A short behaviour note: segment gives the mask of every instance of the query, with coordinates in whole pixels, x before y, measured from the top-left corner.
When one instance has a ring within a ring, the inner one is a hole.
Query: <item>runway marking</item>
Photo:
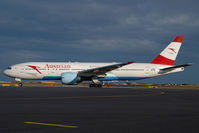
[[[57,124],[47,123],[31,122],[23,122],[26,124],[38,125],[51,126],[58,127],[71,128],[80,128],[78,126],[64,125]]]
[[[150,91],[148,91],[152,93],[147,94],[134,94],[118,95],[112,95],[108,96],[110,95],[104,96],[85,96],[69,97],[42,97],[38,98],[40,97],[34,98],[35,97],[31,98],[4,98],[0,99],[0,101],[21,101],[36,100],[53,100],[68,99],[87,99],[102,98],[124,98],[131,97],[146,96],[152,96],[163,95],[166,93],[162,91],[155,92],[157,91]]]

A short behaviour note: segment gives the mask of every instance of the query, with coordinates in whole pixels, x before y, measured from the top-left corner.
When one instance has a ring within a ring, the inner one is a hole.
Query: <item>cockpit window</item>
[[[10,70],[11,70],[11,67],[6,68]]]

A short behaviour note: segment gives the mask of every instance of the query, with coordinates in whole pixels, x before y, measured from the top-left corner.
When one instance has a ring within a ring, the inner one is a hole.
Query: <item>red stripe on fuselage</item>
[[[169,59],[160,55],[159,55],[150,63],[154,64],[158,64],[167,65],[173,65],[174,64],[174,60]]]
[[[41,73],[37,68],[37,66],[26,65],[29,67],[35,70],[41,74]]]

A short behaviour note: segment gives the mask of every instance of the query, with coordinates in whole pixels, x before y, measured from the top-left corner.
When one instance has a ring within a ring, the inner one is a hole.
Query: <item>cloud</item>
[[[22,62],[37,61],[44,61],[50,59],[48,58],[53,58],[53,56],[48,53],[44,52],[35,51],[29,50],[15,50],[11,49],[13,50],[7,50],[6,52],[2,52],[1,54],[2,56],[0,58],[2,60],[3,64],[10,64],[8,63],[12,64]]]
[[[11,64],[19,62],[32,61],[61,61],[69,58],[69,59],[81,61],[93,60],[98,61],[118,61],[116,60],[125,61],[134,57],[136,57],[142,61],[144,61],[148,58],[152,58],[149,55],[153,56],[162,49],[177,35],[185,35],[185,45],[183,45],[183,49],[189,50],[193,53],[197,53],[198,45],[199,20],[198,14],[199,10],[198,5],[199,2],[195,0],[191,0],[188,2],[185,0],[178,0],[166,1],[154,0],[150,1],[142,0],[113,0],[86,0],[82,1],[66,0],[68,1],[62,0],[57,1],[51,0],[29,0],[31,1],[23,0],[14,1],[12,0],[2,0],[0,3],[0,57],[5,64]],[[196,61],[196,57],[191,58]],[[195,56],[191,54],[187,56]],[[7,60],[3,59],[7,56]]]
[[[21,60],[27,60],[36,59],[37,60],[41,58],[44,58],[41,53],[36,52],[32,51],[20,50],[22,51],[18,51],[14,53],[16,59],[17,58]]]
[[[101,39],[97,40],[85,39],[86,40],[81,40],[75,45],[73,45],[73,47],[78,48],[91,50],[98,51],[131,51],[136,52],[148,50],[152,50],[157,49],[157,43],[149,40],[130,39]]]

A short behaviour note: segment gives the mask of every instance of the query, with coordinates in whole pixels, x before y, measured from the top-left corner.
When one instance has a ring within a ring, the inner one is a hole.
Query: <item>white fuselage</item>
[[[67,62],[26,62],[28,63],[23,63],[14,65],[4,71],[4,74],[11,77],[18,79],[37,80],[60,80],[61,78],[61,74],[65,72],[77,72],[75,73],[89,69],[101,67],[109,65],[113,65],[118,63],[85,63],[73,62],[75,63]],[[163,74],[159,73],[161,69],[169,67],[172,67],[169,65],[165,65],[146,63],[133,63],[128,65],[127,65],[117,69],[107,72],[105,77],[99,77],[97,78],[101,81],[120,80],[136,80],[145,78],[158,76],[176,72],[183,71],[182,69],[176,69]]]
[[[13,65],[3,72],[6,75],[15,78],[16,81],[21,81],[21,79],[38,80],[61,80],[63,84],[77,84],[82,81],[90,80],[95,84],[90,86],[101,86],[101,81],[122,80],[135,80],[164,75],[167,74],[183,71],[185,66],[190,66],[190,64],[185,64],[177,66],[173,66],[181,45],[184,38],[183,36],[177,36],[154,60],[150,63],[136,63],[132,62],[118,63],[85,63],[73,62],[75,63],[67,62],[30,62]]]

